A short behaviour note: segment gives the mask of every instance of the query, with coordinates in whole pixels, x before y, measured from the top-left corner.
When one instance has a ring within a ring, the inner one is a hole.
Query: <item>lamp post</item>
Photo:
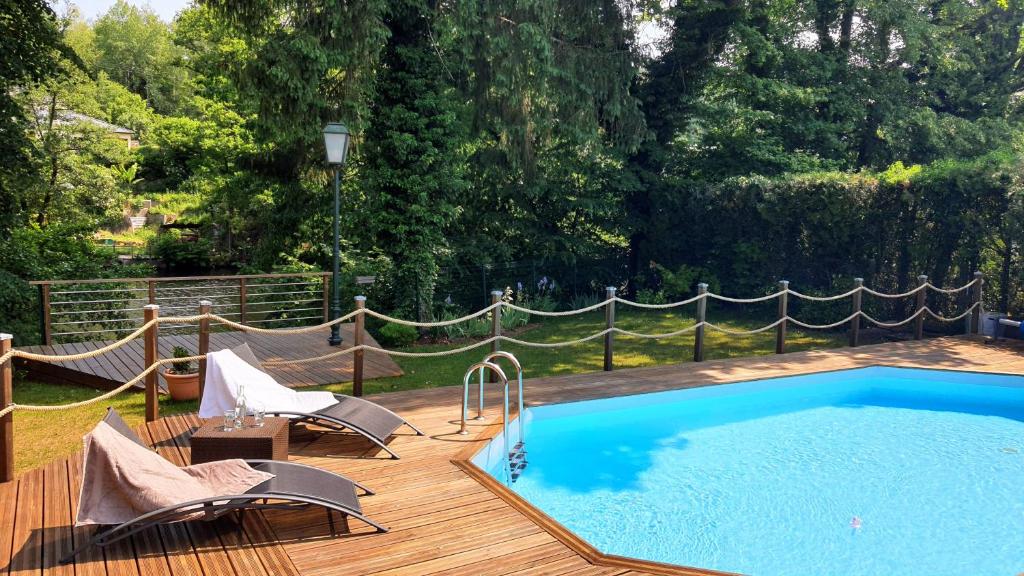
[[[331,320],[341,317],[340,290],[340,199],[339,195],[340,179],[340,172],[345,162],[347,155],[350,133],[346,126],[340,123],[328,123],[323,130],[323,134],[328,164],[332,166],[334,174],[333,249],[332,299],[331,312]],[[342,341],[339,324],[333,324],[328,342],[333,346],[340,345]]]

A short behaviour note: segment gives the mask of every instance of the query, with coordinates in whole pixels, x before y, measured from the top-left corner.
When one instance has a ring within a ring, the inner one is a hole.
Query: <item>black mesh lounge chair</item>
[[[242,494],[220,496],[189,501],[143,514],[128,522],[98,530],[90,540],[76,548],[59,562],[66,565],[85,549],[93,546],[105,547],[153,526],[177,521],[201,511],[207,519],[234,512],[240,529],[246,511],[273,509],[278,510],[303,509],[313,506],[321,507],[326,511],[331,532],[335,533],[333,511],[356,518],[382,532],[388,532],[386,528],[363,515],[356,491],[361,490],[364,495],[373,495],[372,490],[341,475],[298,463],[267,460],[245,460],[252,468],[274,474],[274,478],[261,483]],[[150,449],[131,429],[111,407],[103,420],[116,430],[138,444]]]
[[[398,455],[384,443],[395,431],[403,426],[407,426],[418,435],[424,435],[421,431],[405,419],[393,412],[375,403],[356,397],[339,394],[333,394],[338,403],[310,413],[278,411],[268,406],[266,411],[267,415],[288,417],[292,425],[304,423],[308,423],[333,431],[339,432],[347,429],[363,436],[387,452],[394,459],[399,459]],[[261,371],[266,372],[247,344],[243,344],[231,349],[234,353],[247,363]]]

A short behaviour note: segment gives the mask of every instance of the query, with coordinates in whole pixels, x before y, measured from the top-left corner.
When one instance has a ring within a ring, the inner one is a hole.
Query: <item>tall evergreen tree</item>
[[[366,202],[363,213],[373,246],[377,246],[391,258],[395,267],[396,298],[402,310],[421,320],[429,320],[439,263],[450,256],[449,233],[467,184],[464,177],[466,157],[465,109],[460,102],[446,58],[451,48],[440,43],[447,35],[436,33],[438,16],[436,2],[429,0],[401,0],[390,4],[384,21],[391,34],[382,55],[362,153],[361,180],[365,185]]]

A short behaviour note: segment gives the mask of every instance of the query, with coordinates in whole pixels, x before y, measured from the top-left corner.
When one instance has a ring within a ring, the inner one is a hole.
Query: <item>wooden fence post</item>
[[[699,283],[697,288],[698,296],[703,296],[696,301],[696,322],[698,326],[695,330],[694,353],[694,362],[700,362],[704,360],[704,343],[705,327],[703,324],[706,320],[708,283]]]
[[[247,282],[245,278],[239,278],[239,322],[243,324],[246,323],[247,317]]]
[[[159,416],[158,399],[158,385],[159,377],[158,370],[153,370],[145,376],[145,421],[150,422],[157,420]],[[148,369],[155,364],[158,358],[158,336],[159,324],[154,324],[145,331],[144,354],[145,365]],[[158,318],[159,314],[159,305],[149,304],[144,307],[144,321],[147,323]]]
[[[782,320],[776,328],[776,353],[781,354],[785,352],[785,345],[787,322],[785,319],[788,315],[788,291],[789,281],[785,280],[781,280],[778,284],[779,289],[782,293],[778,298],[778,313],[777,318]]]
[[[13,421],[13,412],[0,417],[0,482],[8,482],[14,480]],[[13,359],[8,359],[0,365],[0,409],[5,408],[13,402]],[[12,334],[0,333],[0,356],[12,350]]]
[[[203,318],[199,321],[198,354],[205,356],[209,351],[210,322],[208,317]],[[205,379],[207,367],[207,362],[205,358],[201,358],[198,362],[199,392],[199,399],[202,400],[205,384]],[[199,304],[199,313],[204,316],[210,314],[212,309],[212,302],[208,300],[201,300]]]
[[[147,281],[148,293],[148,304],[152,305],[156,304],[156,281],[151,279]]]
[[[614,300],[617,288],[609,286],[606,289],[606,304],[605,308],[606,324],[606,329],[610,330],[614,328],[615,316],[615,304]],[[613,370],[613,352],[614,332],[609,332],[605,335],[604,342],[604,370],[609,371]]]
[[[920,289],[916,295],[916,299],[915,314],[917,314],[914,323],[914,339],[919,340],[923,338],[924,314],[921,312],[925,306],[927,289]],[[919,286],[922,286],[928,282],[928,275],[919,275],[918,280]]]
[[[980,271],[975,271],[974,276],[975,284],[972,290],[972,304],[976,306],[972,312],[970,318],[970,334],[981,334],[981,328],[980,322],[981,316],[981,305],[983,292],[984,274]]]
[[[496,306],[492,312],[492,320],[491,337],[494,338],[500,337],[501,333],[501,306]],[[496,304],[502,300],[503,292],[499,290],[495,290],[491,292],[491,305]],[[500,340],[496,339],[491,343],[491,352],[497,352],[500,348]],[[495,371],[489,371],[490,375],[490,382],[498,382],[498,376]]]
[[[39,284],[40,318],[40,334],[45,345],[52,345],[52,330],[51,307],[51,296],[50,298],[51,287],[49,283]]]
[[[861,322],[862,300],[863,290],[863,278],[854,278],[854,287],[857,291],[852,294],[852,313],[855,316],[850,320],[849,339],[849,347],[857,347],[859,344],[859,334]]]
[[[363,336],[365,328],[365,308],[366,296],[360,295],[355,296],[355,305],[359,314],[355,315],[353,346],[358,347],[364,345],[364,340]],[[353,395],[358,397],[363,395],[364,359],[364,350],[358,349],[354,353],[353,384]]]

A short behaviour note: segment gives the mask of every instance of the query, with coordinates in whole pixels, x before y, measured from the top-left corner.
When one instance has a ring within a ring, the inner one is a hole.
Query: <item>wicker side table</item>
[[[252,418],[245,418],[245,427],[227,432],[223,430],[223,419],[219,418],[208,419],[191,437],[191,464],[236,458],[247,459],[255,459],[288,460],[289,422],[288,418],[266,417],[262,427],[252,427]]]

